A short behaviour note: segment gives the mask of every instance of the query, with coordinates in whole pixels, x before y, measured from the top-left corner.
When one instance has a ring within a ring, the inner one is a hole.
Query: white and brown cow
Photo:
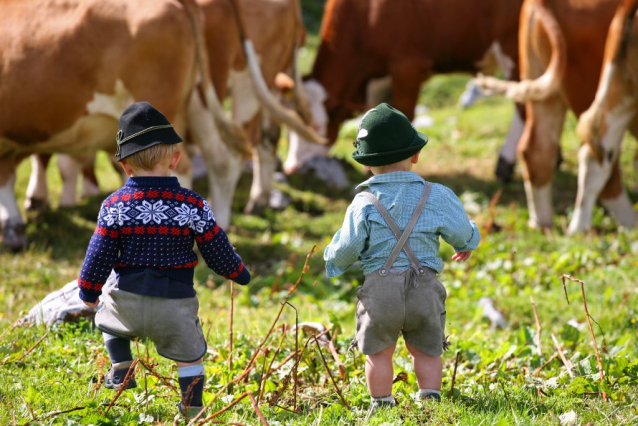
[[[591,229],[593,210],[596,200],[600,197],[601,202],[621,226],[634,227],[637,219],[633,205],[622,185],[620,170],[618,165],[623,135],[628,128],[634,136],[638,135],[638,29],[634,22],[638,4],[638,0],[624,0],[618,8],[609,30],[598,88],[592,105],[580,116],[577,131],[584,143],[579,152],[578,190],[574,214],[569,227],[570,233]],[[638,152],[633,166],[638,170]]]
[[[254,176],[248,204],[246,210],[250,212],[267,205],[272,185],[272,178],[276,165],[275,148],[279,133],[262,131],[274,120],[286,124],[313,141],[322,141],[295,113],[282,107],[272,94],[278,74],[287,72],[294,75],[297,49],[304,43],[305,29],[302,21],[299,0],[198,0],[204,16],[204,33],[211,81],[219,98],[226,98],[230,89],[234,121],[242,125],[250,141],[254,168]],[[226,180],[220,185],[219,176],[208,174],[212,200],[220,200],[214,203],[216,217],[223,223],[230,221],[230,203],[243,166],[243,158],[223,156],[211,151],[206,164],[216,164],[222,170]],[[74,205],[76,201],[76,180],[80,170],[90,171],[92,167],[92,157],[83,166],[62,155],[60,168],[65,182],[60,205]],[[46,183],[38,176],[43,176],[43,163],[34,159],[33,188],[39,198],[46,197]],[[308,116],[302,94],[296,92],[295,98],[301,116]],[[85,187],[94,188],[85,178]]]
[[[305,79],[306,90],[312,106],[313,127],[324,127],[329,142],[333,143],[343,122],[368,108],[368,84],[375,79],[390,77],[392,97],[389,101],[411,119],[414,115],[414,111],[422,83],[434,73],[455,72],[477,72],[482,57],[497,43],[499,50],[511,58],[518,58],[517,45],[518,18],[522,0],[408,0],[404,1],[384,0],[330,0],[326,3],[321,30],[321,41],[312,71]],[[328,147],[305,145],[302,138],[292,138],[290,151],[284,167],[289,174],[302,166],[303,160],[313,155],[326,155]],[[518,70],[512,69],[512,77],[517,78]]]
[[[553,223],[552,181],[565,115],[570,108],[578,117],[593,103],[602,67],[606,36],[620,0],[526,0],[521,11],[521,26],[519,35],[521,79],[520,83],[498,81],[490,78],[479,79],[478,83],[488,90],[505,93],[512,99],[526,103],[526,121],[524,133],[518,148],[523,164],[523,175],[530,218],[530,225],[534,227],[551,227]],[[633,226],[635,218],[620,184],[617,152],[606,161],[614,160],[608,166],[611,178],[597,185],[602,187],[593,191],[594,201],[599,192],[601,201],[612,213],[621,226]],[[587,174],[583,169],[587,163],[591,169],[593,165],[584,148],[579,156],[584,157],[579,175],[579,203],[568,232],[584,231],[590,228],[593,203],[583,191],[591,192],[596,185],[585,183]],[[631,117],[625,112],[613,117],[613,133],[620,131],[621,136]],[[603,72],[601,83],[603,93],[611,75],[607,75]],[[638,126],[631,125],[630,129],[635,135],[638,131]],[[618,135],[609,135],[613,139]]]
[[[7,0],[0,3],[0,140],[0,217],[6,247],[17,248],[24,245],[23,222],[15,201],[13,190],[17,162],[31,154],[60,152],[76,155],[92,154],[101,149],[112,149],[119,116],[128,105],[139,100],[149,101],[173,123],[179,133],[185,134],[186,124],[203,151],[213,151],[221,157],[234,150],[241,150],[245,141],[242,131],[227,120],[212,87],[208,85],[200,10],[192,0],[141,0],[134,3],[124,0],[47,0]],[[209,170],[224,180],[223,170],[209,163]],[[200,91],[193,91],[197,75],[201,77]],[[231,148],[226,147],[215,129],[220,131]],[[188,173],[188,160],[181,171]]]

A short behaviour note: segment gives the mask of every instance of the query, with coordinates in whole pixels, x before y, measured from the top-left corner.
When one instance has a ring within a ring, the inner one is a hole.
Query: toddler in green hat
[[[364,284],[357,289],[356,334],[354,342],[366,356],[366,379],[372,399],[371,410],[396,404],[392,392],[393,370],[392,358],[399,335],[403,335],[406,346],[414,359],[414,368],[419,386],[418,398],[440,400],[442,369],[441,353],[448,345],[445,335],[446,305],[446,290],[436,277],[444,268],[439,253],[439,237],[454,247],[452,260],[467,261],[482,239],[475,223],[469,219],[459,198],[447,187],[426,181],[411,170],[428,140],[426,136],[416,131],[404,114],[384,103],[368,111],[364,116],[358,130],[353,157],[375,175],[358,186],[367,188],[356,196],[346,212],[342,227],[334,236],[324,253],[328,278],[340,276],[358,260],[365,276]]]

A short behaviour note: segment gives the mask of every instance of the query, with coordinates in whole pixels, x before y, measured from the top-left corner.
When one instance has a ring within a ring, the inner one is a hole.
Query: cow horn
[[[285,108],[275,97],[270,91],[263,77],[252,42],[246,37],[242,16],[240,12],[240,7],[237,0],[231,0],[230,3],[233,8],[235,17],[238,27],[243,50],[246,57],[247,65],[250,75],[256,90],[256,94],[261,103],[271,114],[275,120],[286,125],[296,132],[299,136],[308,141],[314,142],[322,144],[327,144],[327,139],[319,135],[309,126],[304,121],[295,111]]]
[[[487,94],[503,94],[517,102],[534,101],[539,101],[547,98],[558,91],[566,68],[567,57],[566,43],[559,24],[553,14],[545,5],[543,0],[532,0],[530,6],[542,24],[548,36],[552,51],[550,62],[546,70],[539,78],[532,80],[523,80],[519,82],[506,81],[495,78],[479,75],[475,80],[476,84]],[[523,20],[521,20],[521,28],[531,32],[531,27],[523,27]],[[526,49],[522,46],[519,50],[521,55]],[[524,37],[519,37],[519,43],[524,43]]]
[[[262,104],[272,115],[274,119],[288,126],[306,140],[322,144],[326,144],[327,140],[319,135],[310,127],[302,119],[295,111],[288,109],[281,105],[270,91],[267,86],[261,73],[257,58],[252,42],[246,39],[243,44],[249,70],[251,76],[258,96]]]
[[[292,90],[293,98],[293,102],[297,111],[306,124],[311,123],[312,119],[309,100],[304,89],[298,60],[298,53],[301,46],[305,43],[306,33],[303,21],[301,6],[298,0],[293,0],[295,11],[295,45],[292,54],[292,60],[291,65],[293,78],[295,83]]]
[[[208,68],[207,52],[204,40],[203,19],[199,5],[193,0],[180,0],[188,14],[192,24],[196,40],[196,51],[197,61],[200,71],[200,81],[199,94],[202,101],[208,108],[211,112],[217,128],[223,141],[229,149],[240,152],[245,155],[250,155],[248,139],[242,128],[228,117],[225,112],[215,90],[210,81],[210,72]]]
[[[610,93],[611,82],[620,65],[627,57],[627,47],[633,22],[638,5],[638,0],[626,0],[619,5],[612,21],[607,37],[604,56],[605,61],[603,65],[595,98],[591,105],[579,118],[576,130],[578,135],[589,147],[597,161],[602,162],[604,149],[601,145],[604,124],[603,119],[608,97]]]

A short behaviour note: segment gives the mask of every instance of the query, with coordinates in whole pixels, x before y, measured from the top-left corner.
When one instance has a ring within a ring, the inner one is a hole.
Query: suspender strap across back
[[[412,265],[422,275],[425,271],[414,254],[407,241],[415,225],[418,220],[430,194],[432,185],[430,182],[426,182],[424,189],[418,204],[413,213],[407,226],[402,233],[389,213],[372,193],[364,190],[363,194],[373,203],[395,235],[398,241],[392,252],[379,272],[382,275],[386,275],[400,252],[404,249]]]

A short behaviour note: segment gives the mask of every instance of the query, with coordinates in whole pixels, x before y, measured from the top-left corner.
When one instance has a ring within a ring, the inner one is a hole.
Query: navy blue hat
[[[117,135],[117,147],[116,158],[119,161],[138,152],[159,144],[173,144],[183,142],[179,135],[174,131],[173,127],[163,114],[156,109],[148,102],[139,102],[131,105],[124,111],[119,121],[119,129]]]

